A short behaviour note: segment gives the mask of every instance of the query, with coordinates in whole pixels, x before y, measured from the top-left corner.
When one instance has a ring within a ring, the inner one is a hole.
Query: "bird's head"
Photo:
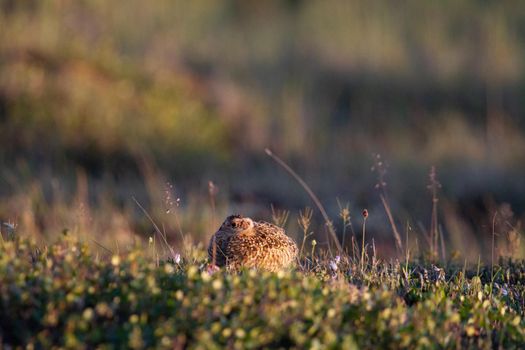
[[[231,231],[234,233],[242,232],[243,231],[248,230],[254,227],[254,223],[252,219],[243,217],[240,215],[230,215],[232,216],[228,216],[224,222],[221,227],[222,230],[226,230]]]

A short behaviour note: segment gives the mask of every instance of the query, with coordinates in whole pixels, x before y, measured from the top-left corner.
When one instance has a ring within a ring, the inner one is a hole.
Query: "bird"
[[[225,220],[215,234],[211,237],[208,248],[208,254],[211,264],[220,267],[225,267],[231,271],[238,271],[243,268],[253,268],[273,272],[292,267],[295,263],[298,253],[298,249],[296,243],[285,233],[284,229],[264,221],[255,221],[248,217],[244,217],[240,215],[230,215]]]

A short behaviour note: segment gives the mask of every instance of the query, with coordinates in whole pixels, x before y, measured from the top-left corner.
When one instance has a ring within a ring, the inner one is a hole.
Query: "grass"
[[[412,1],[397,7],[384,0],[372,6],[364,0],[311,2],[295,1],[241,4],[237,3],[133,0],[102,3],[0,0],[0,164],[0,219],[16,221],[25,233],[51,236],[65,228],[72,231],[113,232],[122,237],[143,233],[149,225],[131,199],[133,195],[146,207],[156,221],[166,222],[156,191],[170,180],[187,207],[195,208],[195,214],[181,215],[182,227],[196,236],[208,234],[218,218],[235,210],[259,217],[269,217],[268,203],[291,210],[294,216],[308,199],[298,186],[291,186],[286,173],[275,174],[275,165],[262,152],[268,146],[303,175],[325,207],[324,221],[337,215],[336,193],[355,214],[368,207],[373,218],[369,226],[379,245],[395,235],[395,253],[401,255],[404,225],[408,220],[416,228],[421,219],[437,249],[436,237],[452,247],[452,237],[466,237],[485,221],[503,200],[515,210],[515,221],[524,221],[523,188],[525,135],[522,90],[524,79],[524,5],[468,0],[460,3],[424,4]],[[443,220],[443,211],[438,214],[443,227],[429,224],[431,204],[425,192],[424,175],[433,164],[437,167],[443,188],[439,202],[451,219]],[[388,194],[372,195],[374,183],[368,172],[371,153],[380,153],[390,161]],[[216,207],[201,216],[208,179],[213,181],[219,190]],[[473,258],[490,253],[483,244],[478,246],[460,241],[454,248],[472,251]],[[334,245],[333,228],[328,226],[327,234]],[[491,233],[475,231],[488,241]]]
[[[141,243],[119,253],[98,252],[74,236],[67,235],[50,244],[39,244],[24,238],[5,239],[0,245],[0,339],[3,346],[47,348],[193,348],[197,349],[283,347],[308,348],[487,348],[521,348],[525,342],[525,261],[501,260],[491,280],[491,267],[453,265],[436,266],[426,262],[415,260],[408,263],[386,262],[371,258],[361,271],[359,259],[344,257],[333,259],[319,255],[302,257],[300,266],[292,271],[269,273],[251,270],[232,275],[223,271],[208,273],[204,251],[196,249],[178,261],[157,259],[152,244]]]
[[[283,2],[133,1],[96,2],[4,1],[0,1],[0,213],[2,239],[0,243],[0,343],[7,347],[258,348],[262,347],[333,348],[520,348],[524,342],[524,270],[521,222],[525,221],[523,197],[525,130],[523,24],[525,5],[471,0],[433,5],[412,1],[400,6],[382,0],[373,6],[365,1]],[[259,218],[271,217],[300,244],[301,260],[297,269],[276,275],[247,270],[239,274],[209,273],[202,246],[226,213],[240,212]],[[263,153],[264,146],[276,151],[266,153],[300,183],[294,185]],[[369,176],[370,154],[379,152],[386,157],[373,159],[377,181]],[[296,216],[309,197],[319,212],[307,208]],[[388,192],[386,185],[386,158],[394,165],[388,172]],[[427,187],[423,176],[433,164]],[[498,261],[498,256],[511,256],[517,259]],[[370,218],[359,215],[367,207]],[[344,201],[333,200],[336,192]]]
[[[293,270],[276,273],[248,270],[233,274],[211,269],[202,245],[191,243],[192,236],[183,230],[181,219],[187,215],[169,183],[164,188],[163,212],[172,215],[181,239],[172,247],[164,224],[158,224],[139,200],[133,198],[138,209],[153,228],[152,235],[147,241],[128,232],[128,241],[118,243],[111,230],[98,231],[87,214],[79,217],[78,229],[65,231],[52,244],[49,236],[37,244],[31,234],[19,235],[15,224],[6,225],[0,245],[0,342],[7,347],[50,348],[195,348],[199,349],[238,348],[422,348],[521,348],[525,343],[525,261],[509,259],[495,262],[496,246],[498,255],[503,254],[504,241],[512,245],[511,235],[496,240],[497,223],[502,222],[519,237],[519,227],[511,225],[511,208],[499,210],[493,221],[490,265],[461,263],[451,255],[447,262],[443,243],[442,263],[438,263],[438,185],[436,171],[432,168],[430,187],[433,206],[431,226],[426,235],[429,251],[424,255],[425,248],[414,253],[409,243],[407,226],[405,242],[397,246],[404,249],[404,262],[381,260],[378,256],[373,232],[368,233],[369,210],[363,210],[361,220],[354,220],[355,225],[361,224],[361,240],[354,231],[348,206],[339,205],[344,237],[348,229],[352,239],[336,255],[312,237],[316,229],[312,226],[313,210],[306,209],[300,213],[298,224],[303,234],[298,265]],[[274,158],[309,192],[320,212],[325,209],[302,178],[279,158]],[[217,189],[210,181],[208,188],[209,219],[215,222]],[[272,208],[273,222],[286,228],[290,212]],[[115,246],[95,240],[101,235],[115,240]],[[323,215],[326,230],[333,229],[332,222]],[[393,215],[385,198],[384,208],[388,215]],[[400,235],[393,226],[391,235]]]

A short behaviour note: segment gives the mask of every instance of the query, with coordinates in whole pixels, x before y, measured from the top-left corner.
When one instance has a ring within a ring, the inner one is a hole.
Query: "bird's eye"
[[[237,223],[236,222],[232,222],[231,225],[234,229],[235,228],[237,227]]]

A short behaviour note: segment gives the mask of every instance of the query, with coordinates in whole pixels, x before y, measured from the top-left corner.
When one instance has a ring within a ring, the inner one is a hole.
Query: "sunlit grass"
[[[333,348],[490,348],[523,346],[525,297],[522,236],[524,137],[520,86],[524,75],[523,4],[470,1],[433,4],[354,1],[286,2],[143,1],[4,1],[0,5],[0,343],[32,347],[92,348],[96,346],[144,348],[258,348],[262,347]],[[249,271],[240,274],[208,273],[203,246],[224,215],[238,210],[258,218],[271,218],[299,243],[301,260],[295,271],[277,274]],[[320,212],[300,208],[311,204],[264,159],[263,147],[271,147],[309,181],[304,185]],[[379,197],[369,170],[374,153],[383,151],[392,166],[387,195],[384,168],[379,171]],[[426,191],[426,174],[433,164],[443,190]]]
[[[314,346],[372,348],[420,348],[495,347],[516,348],[525,342],[524,287],[525,266],[523,262],[502,261],[492,281],[488,267],[437,266],[415,261],[408,265],[408,271],[397,263],[371,262],[361,272],[358,259],[343,257],[333,260],[321,257],[312,265],[289,272],[269,273],[254,270],[232,275],[223,271],[209,274],[202,254],[186,255],[178,262],[155,258],[155,250],[145,249],[146,242],[120,253],[94,250],[73,236],[68,235],[50,244],[36,244],[27,239],[5,239],[0,244],[0,326],[3,344],[42,347],[61,346],[69,348],[110,347],[155,348],[191,347],[206,348],[310,347]]]

